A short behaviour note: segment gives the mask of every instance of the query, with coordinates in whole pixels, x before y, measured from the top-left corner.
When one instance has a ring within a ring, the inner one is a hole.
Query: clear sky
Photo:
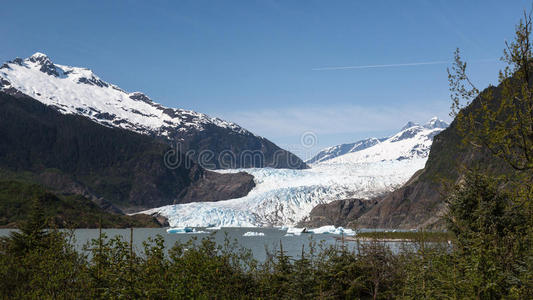
[[[56,63],[90,68],[104,80],[118,85],[128,91],[142,91],[158,102],[168,106],[191,109],[233,121],[303,156],[309,155],[298,146],[302,132],[315,132],[319,142],[310,150],[372,136],[384,136],[395,132],[409,120],[423,122],[434,115],[447,120],[450,106],[446,69],[455,49],[459,47],[470,64],[472,76],[480,87],[496,82],[504,41],[512,39],[515,26],[524,10],[531,8],[531,1],[288,1],[207,1],[2,1],[0,13],[0,60],[4,61],[19,57],[26,57],[37,51],[48,54]]]

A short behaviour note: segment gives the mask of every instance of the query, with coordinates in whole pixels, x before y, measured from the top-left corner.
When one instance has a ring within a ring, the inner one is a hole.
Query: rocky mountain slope
[[[151,137],[120,128],[103,126],[83,116],[76,114],[62,114],[48,106],[23,94],[11,95],[0,91],[0,174],[2,179],[11,179],[37,183],[61,194],[80,194],[110,212],[128,212],[175,203],[209,200],[213,201],[244,196],[254,185],[252,176],[247,174],[220,174],[205,170],[194,162],[189,160],[180,152],[172,152],[174,156],[187,163],[171,167],[166,164],[165,155],[171,149],[168,145]],[[203,191],[203,185],[210,188]],[[200,188],[202,193],[195,192]]]
[[[189,110],[169,108],[154,102],[147,96],[139,92],[129,93],[112,84],[103,81],[89,69],[55,64],[45,54],[36,53],[28,58],[11,60],[0,67],[0,90],[12,95],[25,94],[64,114],[72,114],[84,116],[104,126],[120,128],[159,138],[176,147],[193,160],[201,163],[203,167],[211,169],[224,168],[264,167],[301,169],[308,166],[293,154],[278,147],[267,139],[257,136],[236,124]]]
[[[356,224],[360,227],[373,228],[443,228],[441,217],[445,211],[444,199],[451,186],[459,181],[462,173],[468,168],[482,170],[496,175],[499,174],[512,172],[503,161],[495,157],[487,151],[483,151],[470,145],[463,143],[455,119],[448,128],[435,136],[425,168],[414,174],[411,179],[398,189],[379,197],[372,199],[373,203],[368,203],[371,207],[362,213],[358,210],[346,212],[336,219],[337,224],[344,226],[351,224]],[[311,219],[322,225],[321,220],[326,220],[329,215],[325,212],[336,211],[345,206],[341,200],[327,204],[327,208],[318,208],[311,212]],[[489,87],[483,93],[490,92],[496,104],[500,100],[500,87]],[[479,99],[475,99],[465,110],[466,115],[480,104]]]

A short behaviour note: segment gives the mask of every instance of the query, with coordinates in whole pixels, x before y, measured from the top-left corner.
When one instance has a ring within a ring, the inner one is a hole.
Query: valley
[[[358,199],[364,203],[365,211],[377,205],[378,199],[401,187],[416,172],[425,167],[434,137],[449,125],[435,117],[423,124],[409,122],[396,134],[386,137],[374,137],[325,149],[306,162],[236,124],[193,111],[164,107],[139,92],[128,93],[117,86],[104,81],[89,69],[56,64],[47,55],[38,52],[28,58],[9,61],[0,67],[0,95],[3,101],[2,134],[5,143],[0,148],[0,169],[8,179],[21,180],[39,185],[57,194],[79,194],[105,211],[120,214],[141,213],[166,218],[171,226],[259,227],[294,226],[299,224],[332,225],[310,214],[315,207],[349,199]],[[100,145],[96,151],[89,150],[95,143]],[[30,150],[24,147],[29,144],[34,145]],[[36,137],[33,132],[42,132]]]
[[[213,202],[208,199],[204,202],[171,205],[142,212],[150,215],[155,214],[167,217],[171,226],[182,227],[188,226],[195,227],[253,227],[294,226],[306,220],[313,208],[319,205],[350,198],[362,199],[367,203],[375,204],[374,198],[384,195],[402,186],[417,171],[424,168],[431,146],[433,137],[446,128],[447,124],[437,118],[433,118],[423,125],[410,123],[395,135],[386,138],[376,139],[377,143],[367,148],[353,151],[312,164],[310,169],[302,170],[272,169],[243,169],[219,171],[224,173],[245,172],[254,176],[255,187],[244,197],[229,200]],[[322,223],[314,225],[333,225]]]

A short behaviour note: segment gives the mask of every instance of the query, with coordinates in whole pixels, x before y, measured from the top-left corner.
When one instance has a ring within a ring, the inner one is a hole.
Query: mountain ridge
[[[0,163],[0,175],[5,179],[15,179],[40,184],[56,193],[81,195],[110,212],[117,213],[128,212],[175,203],[201,201],[203,195],[196,192],[196,185],[211,187],[207,192],[213,201],[246,195],[253,186],[253,176],[245,174],[219,174],[204,169],[178,152],[174,155],[185,162],[172,168],[167,167],[164,158],[171,148],[167,145],[149,136],[114,127],[107,127],[75,114],[62,114],[38,101],[25,95],[13,96],[0,91]]]
[[[28,58],[24,59],[17,58],[0,66],[0,90],[13,95],[24,94],[54,108],[63,114],[75,114],[84,116],[99,124],[110,127],[116,127],[159,138],[174,146],[179,143],[185,153],[195,161],[210,169],[252,167],[294,168],[296,169],[307,168],[306,164],[293,154],[280,148],[267,139],[256,135],[234,123],[189,110],[166,107],[154,101],[141,92],[128,93],[117,86],[106,82],[101,79],[89,69],[55,64],[44,54],[38,52]],[[252,151],[255,155],[259,154],[259,158],[250,160],[247,151]]]
[[[361,140],[353,143],[343,144],[326,148],[320,151],[312,158],[305,163],[313,164],[325,162],[330,160],[334,160],[339,157],[346,157],[351,153],[355,153],[369,150],[366,150],[389,140],[391,142],[396,142],[414,137],[425,130],[430,130],[421,135],[419,143],[424,144],[424,139],[428,138],[431,140],[437,134],[449,125],[435,116],[423,125],[410,121],[397,133],[391,136],[380,138],[373,137]],[[429,148],[426,144],[425,146],[420,146],[418,150],[418,155],[427,155],[429,152]]]

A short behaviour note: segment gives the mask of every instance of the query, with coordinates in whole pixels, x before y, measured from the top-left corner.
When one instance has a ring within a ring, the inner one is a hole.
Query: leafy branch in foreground
[[[452,101],[452,116],[456,118],[458,128],[462,134],[466,142],[476,147],[488,149],[491,153],[502,159],[514,169],[520,171],[533,170],[533,93],[531,89],[532,51],[530,38],[532,27],[532,15],[524,12],[524,16],[516,28],[515,41],[507,42],[501,60],[507,65],[499,74],[499,88],[492,87],[480,92],[466,72],[467,64],[462,59],[458,48],[454,54],[455,58],[454,63],[448,71],[448,76]]]

